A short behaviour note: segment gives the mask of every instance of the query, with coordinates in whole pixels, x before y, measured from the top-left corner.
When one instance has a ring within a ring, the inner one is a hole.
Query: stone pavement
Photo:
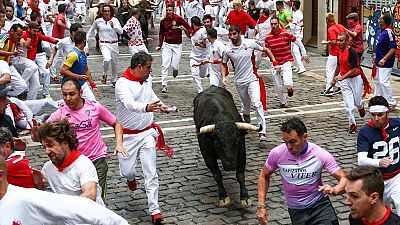
[[[234,172],[223,172],[225,186],[231,197],[231,206],[222,209],[216,205],[218,198],[216,183],[205,165],[199,149],[192,118],[193,112],[192,102],[197,93],[190,72],[188,56],[191,48],[189,39],[185,37],[182,58],[178,77],[173,79],[170,71],[169,94],[161,93],[160,71],[161,67],[161,52],[154,52],[158,38],[156,30],[150,30],[155,42],[150,45],[149,50],[154,58],[153,64],[154,90],[164,103],[176,106],[181,110],[177,113],[163,114],[155,114],[155,121],[159,123],[166,132],[166,140],[176,153],[172,160],[159,152],[157,164],[160,182],[159,197],[161,210],[166,217],[166,224],[188,225],[193,224],[257,224],[256,216],[258,175],[270,150],[277,145],[283,143],[278,125],[288,118],[294,116],[300,117],[307,125],[310,141],[322,146],[334,155],[342,168],[347,172],[356,165],[356,134],[352,135],[347,133],[348,123],[341,96],[325,97],[318,96],[324,86],[326,58],[310,53],[312,62],[306,66],[308,71],[301,75],[294,74],[294,96],[289,99],[289,109],[277,109],[277,96],[272,83],[271,75],[264,65],[260,71],[265,80],[267,88],[269,111],[265,114],[267,119],[267,142],[260,144],[257,133],[249,133],[246,137],[247,157],[246,184],[254,206],[242,207],[239,202],[239,188]],[[147,200],[144,188],[141,168],[137,168],[139,187],[134,193],[128,190],[124,179],[120,177],[117,157],[112,155],[114,143],[113,130],[103,124],[102,133],[110,151],[107,206],[133,224],[150,224],[151,220],[147,213]],[[269,212],[269,225],[290,224],[279,175],[275,174],[272,179],[267,198],[267,205]],[[88,61],[93,76],[102,92],[98,100],[115,113],[115,102],[114,89],[108,84],[103,86],[99,82],[102,70],[102,56],[92,51]],[[30,141],[27,156],[35,168],[41,168],[47,158],[41,146]],[[331,198],[341,224],[347,224],[348,208],[345,204],[345,195]],[[130,62],[127,46],[120,46],[119,75],[123,72]],[[61,98],[59,84],[53,84],[50,89],[54,99]],[[392,78],[393,91],[399,101],[399,78]],[[239,109],[239,99],[230,77],[228,88],[232,93]],[[325,171],[324,181],[331,184],[337,184]],[[361,126],[368,120],[368,116],[362,119],[356,114],[357,123]],[[208,80],[204,79],[203,86],[208,87]],[[255,115],[252,113],[253,124],[256,120]],[[91,41],[89,46],[94,47]]]

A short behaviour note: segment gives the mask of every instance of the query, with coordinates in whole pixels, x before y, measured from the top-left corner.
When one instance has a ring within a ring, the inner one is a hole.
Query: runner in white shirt
[[[222,61],[222,57],[225,47],[225,45],[221,42],[223,41],[218,40],[217,31],[216,29],[212,28],[207,28],[207,38],[210,43],[209,57],[210,58],[202,62],[198,65],[204,65],[210,63],[210,85],[213,85],[219,87],[223,87],[222,77],[221,75],[220,64]]]
[[[260,17],[258,21],[257,20],[257,25],[259,28],[259,33],[257,34],[255,39],[258,45],[259,44],[260,46],[264,46],[266,36],[270,33],[271,29],[270,20],[269,14],[270,16],[270,10],[266,8],[260,10]],[[259,68],[262,58],[262,51],[255,50],[255,59],[256,67]]]
[[[228,32],[229,33],[227,29],[220,27],[216,27],[212,24],[214,24],[214,19],[211,15],[207,14],[205,15],[204,15],[202,19],[203,21],[204,27],[208,28],[212,28],[216,30],[217,32],[217,39],[222,41],[222,39],[224,36],[228,36]]]
[[[118,34],[122,34],[123,30],[117,18],[113,17],[114,13],[114,8],[108,4],[104,4],[102,8],[101,7],[103,17],[96,19],[90,28],[87,35],[88,41],[92,36],[94,38],[95,30],[99,30],[99,40],[101,52],[103,56],[103,75],[101,81],[104,85],[107,81],[107,74],[111,65],[111,83],[115,86],[118,71],[117,70],[119,50],[118,43]]]
[[[137,157],[139,156],[141,163],[145,181],[144,181],[148,202],[149,212],[152,217],[152,222],[160,225],[164,218],[161,214],[158,201],[158,189],[159,185],[158,176],[156,169],[156,148],[166,150],[168,154],[173,152],[163,141],[163,134],[158,125],[153,122],[153,111],[164,111],[169,107],[163,104],[153,91],[152,86],[151,68],[152,58],[149,54],[142,51],[133,55],[131,59],[131,66],[127,68],[122,76],[118,80],[115,87],[116,103],[116,115],[118,119],[122,124],[124,128],[124,139],[123,143],[128,152],[128,156],[118,155],[120,169],[121,175],[127,178],[128,188],[132,191],[137,190],[138,184],[135,178],[136,174]],[[158,135],[160,138],[156,141]]]
[[[128,225],[127,221],[112,211],[86,198],[81,197],[57,194],[38,190],[34,188],[25,188],[12,185],[7,182],[7,164],[2,156],[0,159],[0,224],[38,224],[39,220],[41,224],[58,224],[73,218],[74,223],[84,224],[113,225]]]
[[[21,20],[15,16],[14,15],[14,7],[11,2],[7,2],[5,5],[6,17],[4,28],[7,31],[9,31],[12,25],[15,24],[20,24],[24,27],[26,26],[25,22]]]
[[[132,11],[132,16],[127,22],[123,28],[124,32],[129,38],[128,45],[131,56],[140,51],[144,51],[147,53],[148,51],[146,45],[144,44],[142,32],[141,25],[138,19],[140,16],[140,10],[137,8],[133,8]]]
[[[206,28],[201,25],[201,21],[199,17],[195,16],[191,20],[192,31],[191,40],[192,46],[192,50],[190,56],[189,55],[190,61],[190,66],[193,79],[198,93],[202,92],[203,90],[201,79],[206,77],[209,73],[209,64],[205,64],[199,65],[208,58],[207,36]]]
[[[274,14],[276,13],[276,9],[275,0],[262,0],[258,1],[258,2],[256,6],[256,8],[261,9],[268,9],[270,10],[270,14]]]
[[[5,24],[6,17],[5,15],[5,11],[4,9],[0,9],[0,33],[4,33],[9,32],[4,28]]]
[[[83,25],[86,23],[86,11],[87,9],[86,4],[86,0],[76,0],[75,7],[75,12]]]
[[[38,132],[39,139],[43,146],[50,160],[51,161],[46,162],[42,169],[42,173],[52,189],[55,193],[86,197],[104,206],[104,203],[101,197],[101,189],[98,183],[98,178],[95,166],[93,164],[86,156],[82,155],[77,149],[79,143],[76,137],[75,129],[67,119],[44,123],[39,127]]]
[[[196,16],[200,18],[201,18],[204,16],[204,12],[205,12],[203,8],[201,3],[197,0],[189,0],[185,5],[185,12],[186,18],[190,25],[191,18],[195,17]]]
[[[221,73],[223,77],[223,83],[225,87],[227,83],[226,76],[226,70],[228,61],[231,60],[235,70],[234,83],[238,93],[242,102],[242,107],[243,119],[250,124],[251,119],[250,114],[250,103],[252,103],[255,109],[256,115],[259,125],[261,125],[262,129],[259,134],[260,141],[266,141],[266,124],[264,114],[264,110],[266,110],[266,93],[264,83],[262,79],[255,70],[255,66],[252,58],[254,50],[265,51],[273,62],[275,59],[270,50],[259,45],[252,39],[242,39],[240,33],[240,27],[233,25],[229,29],[229,37],[231,41],[225,48],[223,55],[221,69]]]
[[[298,39],[301,40],[303,39],[303,30],[304,26],[303,25],[303,14],[300,9],[300,1],[295,1],[292,3],[293,15],[292,13],[293,18],[292,22],[289,23],[289,26],[293,35]],[[296,73],[300,74],[304,73],[306,70],[303,63],[301,59],[300,49],[297,45],[292,42],[291,44],[293,59],[294,57],[294,61],[293,65],[298,67],[298,72]]]

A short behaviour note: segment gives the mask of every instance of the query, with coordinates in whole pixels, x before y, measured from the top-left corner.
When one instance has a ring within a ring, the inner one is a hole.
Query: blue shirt
[[[377,40],[375,49],[376,57],[375,63],[378,68],[378,64],[381,59],[388,53],[390,49],[394,48],[396,49],[397,47],[394,34],[392,30],[388,29],[384,29],[380,34]],[[394,54],[389,60],[387,60],[383,67],[385,68],[389,68],[393,67],[395,59],[395,58]]]
[[[380,159],[384,157],[390,157],[393,161],[391,165],[386,168],[378,168],[382,174],[395,172],[396,170],[400,169],[400,158],[399,151],[400,143],[399,145],[400,127],[400,118],[390,118],[388,127],[385,129],[387,133],[387,137],[386,142],[383,140],[382,133],[380,128],[374,128],[368,125],[364,125],[360,130],[357,139],[357,152],[368,152],[368,157],[374,159]]]
[[[67,55],[67,60],[63,63],[69,67],[70,67],[70,71],[76,74],[81,75],[86,75],[87,57],[85,52],[80,50],[76,47],[74,47],[71,52]],[[78,80],[81,86],[84,84],[84,81],[80,79]],[[64,75],[63,80],[67,78]]]

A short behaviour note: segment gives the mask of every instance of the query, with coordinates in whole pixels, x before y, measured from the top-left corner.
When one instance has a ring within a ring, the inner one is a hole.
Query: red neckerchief
[[[13,116],[15,121],[18,121],[22,119],[21,113],[21,109],[14,103],[10,101],[9,104],[12,111]]]
[[[131,70],[129,66],[125,71],[121,77],[123,77],[129,80],[138,82],[143,83],[145,80],[143,78],[139,77],[131,72]]]
[[[266,21],[269,17],[270,16],[260,16],[259,21],[258,19],[257,23],[260,24]]]
[[[55,165],[58,169],[59,172],[63,172],[63,170],[72,164],[81,154],[78,150],[74,149],[72,149],[70,154],[67,156],[62,164],[63,165],[57,166],[59,165]]]
[[[271,29],[271,34],[275,35],[279,35],[283,30],[283,29],[279,27],[275,32],[272,30]]]
[[[386,122],[385,122],[381,128],[380,127],[381,131],[381,133],[383,137],[383,139],[386,143],[387,138],[387,134],[386,129],[389,125],[389,119],[387,118]],[[374,126],[373,125],[372,121],[368,121],[368,125],[373,128],[375,128]],[[379,129],[379,128],[377,128],[375,129]]]
[[[388,206],[385,205],[386,211],[383,217],[377,221],[371,223],[365,220],[367,219],[363,218],[362,219],[363,223],[366,225],[378,225],[382,224],[387,220],[390,215],[391,211]]]
[[[198,27],[194,28],[191,32],[191,36],[193,36],[198,30],[202,28],[203,27]]]
[[[328,26],[329,27],[330,27],[336,24],[335,22],[331,22],[327,24]]]
[[[209,1],[207,2],[202,3],[205,5],[203,6],[211,5]],[[191,0],[188,1],[190,2]]]

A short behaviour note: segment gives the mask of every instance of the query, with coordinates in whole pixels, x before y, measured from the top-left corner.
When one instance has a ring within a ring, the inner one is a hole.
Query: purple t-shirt
[[[85,99],[83,107],[77,110],[73,110],[68,107],[65,103],[61,105],[59,109],[54,112],[47,121],[48,122],[65,118],[67,118],[70,123],[74,124],[78,140],[79,140],[78,150],[84,155],[88,157],[92,161],[107,156],[107,147],[103,140],[101,136],[100,127],[100,121],[103,121],[112,127],[116,121],[116,117],[103,106],[98,102]]]
[[[394,48],[396,49],[397,47],[395,39],[395,35],[391,29],[384,29],[380,34],[377,40],[375,52],[376,52],[376,58],[375,63],[378,68],[378,64],[381,59],[388,53],[390,49]],[[394,64],[395,58],[394,54],[390,59],[386,61],[383,67],[386,68],[392,68]]]
[[[321,172],[324,167],[331,175],[338,171],[340,168],[334,158],[330,153],[313,143],[308,143],[308,147],[305,153],[297,156],[290,153],[284,143],[271,150],[265,164],[268,170],[272,172],[279,169],[284,190],[286,201],[289,209],[303,209],[312,207],[322,199],[324,198],[323,193],[318,191],[318,186],[322,185]]]

